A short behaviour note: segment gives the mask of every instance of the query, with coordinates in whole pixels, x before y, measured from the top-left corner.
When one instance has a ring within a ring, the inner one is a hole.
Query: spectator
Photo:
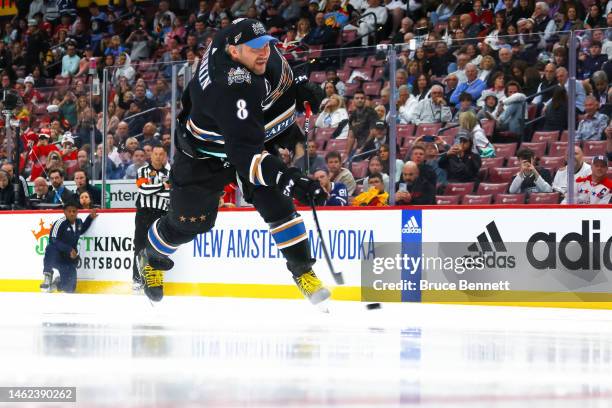
[[[315,180],[318,180],[322,188],[328,195],[328,197],[323,205],[326,206],[346,206],[348,203],[348,194],[346,186],[341,183],[335,183],[330,181],[328,169],[323,168],[315,171],[313,175]]]
[[[155,107],[155,103],[150,99],[146,95],[146,86],[138,84],[135,88],[134,97],[134,102],[138,105],[139,111],[143,112],[151,109]],[[148,121],[159,122],[159,112],[155,111],[152,111],[148,113],[140,116],[144,117]]]
[[[176,17],[176,16],[173,12],[169,10],[170,8],[170,2],[167,0],[160,0],[158,6],[158,11],[154,14],[153,26],[154,30],[158,30],[161,26],[161,22],[163,17],[169,17],[171,23],[173,23]]]
[[[584,157],[582,149],[578,146],[574,146],[574,157],[575,161],[574,170],[574,179],[586,177],[591,174],[591,166],[584,161]],[[552,190],[560,193],[563,200],[562,203],[566,203],[567,183],[567,165],[557,170],[552,185]]]
[[[577,77],[587,79],[591,77],[593,73],[602,69],[603,64],[608,61],[608,54],[602,54],[602,43],[596,40],[591,42],[589,49],[589,55],[580,51]]]
[[[341,162],[341,156],[339,152],[335,151],[332,151],[327,153],[325,157],[327,167],[329,171],[330,181],[336,183],[345,185],[347,188],[348,195],[352,196],[354,192],[356,187],[356,183],[354,177],[351,172],[347,169],[342,167]]]
[[[86,151],[88,150],[80,149],[77,154],[77,168],[80,170],[84,171],[87,176],[88,179],[91,179],[92,173],[92,165],[89,159],[89,153]]]
[[[74,43],[70,42],[67,47],[67,53],[63,56],[62,60],[61,77],[69,77],[73,76],[77,73],[79,69],[80,57],[76,53],[76,47]]]
[[[50,129],[43,129],[38,136],[38,141],[31,149],[28,160],[32,163],[32,167],[30,175],[30,179],[31,181],[42,175],[45,170],[48,155],[54,151],[58,152],[59,151],[55,144],[49,144],[50,134]]]
[[[592,77],[588,81],[592,88],[592,96],[598,100],[601,108],[608,103],[608,84],[608,77],[604,71],[598,71],[593,73]],[[604,113],[601,109],[600,107],[600,112]],[[611,34],[612,36],[612,29]]]
[[[340,96],[344,96],[345,88],[346,90],[346,85],[342,82],[338,76],[336,69],[327,69],[326,72],[326,83],[329,82],[333,83],[337,92]]]
[[[424,99],[416,105],[413,116],[413,122],[417,125],[424,123],[444,123],[449,122],[452,118],[452,114],[443,97],[443,88],[437,84],[431,87],[430,97]]]
[[[517,134],[522,134],[524,129],[524,120],[526,108],[526,97],[521,91],[520,85],[517,82],[511,81],[506,86],[506,97],[503,101],[499,103],[497,111],[499,115],[496,124],[496,129],[499,131],[508,131]]]
[[[553,92],[551,101],[546,107],[544,115],[544,123],[542,127],[542,131],[565,131],[568,127],[568,105],[567,92],[565,88],[560,86],[556,86]]]
[[[498,98],[496,93],[489,91],[484,91],[481,97],[484,101],[484,105],[481,110],[478,111],[477,118],[479,121],[484,120],[495,120],[496,111],[498,106]]]
[[[459,134],[466,134],[469,138],[473,140],[473,148],[472,152],[478,154],[482,158],[492,158],[496,156],[495,150],[493,145],[486,136],[484,131],[480,125],[474,113],[470,111],[461,113],[458,119],[459,123]]]
[[[599,108],[599,102],[594,96],[587,96],[585,100],[585,110],[586,112],[583,119],[579,123],[576,133],[576,140],[601,140],[603,133],[607,126],[609,119],[607,116],[598,112]]]
[[[576,178],[576,183],[575,190],[578,204],[610,204],[612,197],[612,180],[607,177],[608,165],[608,161],[606,156],[601,155],[593,157],[591,168],[592,172],[590,176]]]
[[[612,160],[612,121],[611,121],[605,131],[606,138],[607,142],[607,155],[609,160]]]
[[[39,177],[34,180],[34,192],[30,195],[28,199],[30,208],[36,208],[37,203],[51,203],[53,199],[52,194],[49,193],[49,187],[46,180],[42,177]]]
[[[48,172],[48,176],[50,181],[53,188],[51,191],[52,198],[50,203],[57,204],[62,204],[70,202],[72,198],[72,194],[64,185],[64,174],[62,170],[58,169],[53,169]]]
[[[387,173],[383,173],[383,165],[379,155],[375,155],[370,158],[368,165],[368,176],[374,174],[379,174],[382,178],[384,185],[385,191],[389,191],[389,176]],[[369,189],[369,181],[367,177],[363,183],[363,190],[366,191]]]
[[[386,118],[387,114],[385,106],[381,104],[377,104],[374,108],[374,109],[377,114],[378,118],[378,120],[386,121]]]
[[[380,158],[383,165],[383,173],[390,174],[390,150],[388,144],[383,144],[379,147],[379,151],[378,153]],[[396,157],[395,176],[394,181],[396,182],[400,179],[401,175],[402,168],[405,163],[400,159]],[[399,149],[396,149],[396,155],[400,154],[399,153]]]
[[[334,134],[335,138],[340,139],[346,139],[348,135],[348,114],[345,107],[343,98],[336,94],[330,96],[318,116],[315,125],[316,128],[337,128]]]
[[[81,170],[77,170],[74,175],[74,179],[76,187],[74,200],[79,199],[81,193],[85,192],[89,193],[90,199],[93,204],[99,206],[101,203],[101,198],[102,194],[99,188],[93,186],[90,182],[85,171]]]
[[[126,168],[124,179],[137,179],[137,170],[146,164],[145,154],[144,150],[138,147],[133,151],[132,156],[132,163]]]
[[[10,209],[15,202],[14,191],[13,187],[10,183],[10,178],[8,173],[4,170],[0,170],[0,210]]]
[[[131,59],[127,52],[123,52],[119,54],[117,62],[118,67],[117,67],[112,76],[112,81],[115,86],[118,86],[120,78],[126,78],[128,84],[131,85],[133,84],[135,79],[136,73],[135,69],[131,65]]]
[[[534,192],[541,193],[545,193],[552,192],[551,181],[551,174],[546,168],[536,167],[536,158],[534,152],[526,148],[522,148],[516,153],[520,161],[520,170],[513,180],[509,188],[510,194],[525,193],[529,194]]]
[[[439,167],[447,172],[447,178],[449,182],[473,182],[477,180],[479,170],[481,166],[481,160],[478,154],[473,153],[473,139],[466,135],[460,135],[458,144],[453,145],[448,151],[440,155],[439,163]]]
[[[423,177],[427,178],[431,183],[436,183],[437,176],[434,170],[430,165],[426,163],[426,150],[425,145],[422,141],[424,137],[423,136],[416,139],[413,145],[409,156],[407,161],[412,161],[416,163],[419,167],[419,174]],[[441,139],[434,137],[437,142],[441,142]]]
[[[450,65],[455,63],[456,59],[454,55],[448,51],[448,45],[444,42],[438,42],[435,46],[435,55],[430,58],[430,62],[432,69],[432,75],[439,77],[444,77],[449,73],[448,70]]]
[[[309,45],[323,45],[324,47],[332,45],[335,39],[335,35],[334,31],[330,27],[325,24],[324,14],[320,12],[316,14],[315,21],[316,25],[307,35],[303,40],[303,42]]]
[[[302,18],[298,21],[297,25],[296,36],[296,41],[300,42],[304,40],[309,34],[311,29],[310,22],[307,18]]]
[[[78,196],[79,208],[82,209],[92,209],[97,206],[94,205],[93,201],[89,192],[88,191],[84,191],[79,194],[79,193],[75,194]]]
[[[544,74],[536,93],[542,93],[533,99],[533,103],[538,105],[547,103],[551,99],[553,95],[554,89],[553,87],[558,84],[556,77],[556,69],[554,63],[547,63],[544,69]],[[544,90],[548,89],[548,91]]]
[[[360,21],[358,33],[362,38],[362,45],[367,46],[371,34],[375,34],[376,30],[376,26],[385,25],[388,17],[388,10],[380,4],[380,0],[367,0],[368,6],[363,12],[363,16]]]
[[[447,76],[445,80],[444,79],[445,86],[443,89],[443,96],[445,100],[449,100],[457,86],[459,81],[457,75],[454,73],[452,73]]]
[[[376,112],[370,106],[366,106],[365,94],[361,91],[359,91],[354,94],[353,101],[354,110],[349,117],[349,131],[346,152],[350,158],[352,152],[362,147],[369,136],[370,129],[374,127],[377,117]]]
[[[383,177],[379,174],[373,174],[368,177],[368,182],[370,186],[369,190],[363,192],[356,197],[353,202],[353,205],[358,206],[371,206],[378,207],[387,206],[389,194],[385,190],[383,182]]]
[[[373,129],[371,129],[370,134],[362,149],[357,151],[360,152],[358,153],[371,151],[375,150],[379,150],[382,145],[388,143],[387,132],[387,127],[385,121],[376,121]]]
[[[463,113],[468,112],[472,112],[475,116],[477,111],[473,104],[473,99],[471,94],[465,92],[460,95],[459,100],[459,104],[455,113],[453,117],[452,122],[457,123],[459,120],[459,116]]]
[[[582,113],[585,109],[585,102],[586,94],[583,86],[580,81],[576,81],[576,108]],[[567,89],[569,85],[568,75],[568,71],[563,67],[559,67],[556,71],[556,77],[559,85],[563,86]]]
[[[294,166],[305,172],[308,170],[308,174],[310,175],[314,174],[315,171],[319,169],[325,168],[325,163],[324,158],[317,154],[317,148],[315,140],[309,140],[307,146],[307,151],[306,155],[308,158],[308,167],[306,163],[305,156],[304,154],[294,162]]]
[[[419,177],[419,172],[418,165],[413,162],[409,161],[402,166],[402,175],[401,179],[396,185],[395,205],[428,205],[435,204],[435,185],[430,183],[430,181],[422,177]]]
[[[477,68],[474,64],[468,63],[465,68],[466,82],[460,83],[454,91],[450,99],[450,103],[455,105],[458,107],[459,103],[459,99],[460,95],[464,92],[469,93],[472,97],[474,101],[478,100],[481,96],[482,92],[486,87],[486,83],[478,78],[478,72]]]

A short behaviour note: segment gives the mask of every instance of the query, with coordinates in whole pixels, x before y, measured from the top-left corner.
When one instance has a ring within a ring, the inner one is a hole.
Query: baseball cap
[[[596,161],[604,163],[607,167],[608,163],[608,160],[606,156],[604,155],[597,155],[599,156],[594,156],[592,160],[592,164],[595,164]]]
[[[35,82],[34,78],[32,78],[34,77],[30,75],[25,78],[24,83],[29,83],[34,84]]]
[[[39,133],[39,136],[38,134],[39,139],[42,138],[50,139],[50,135],[45,133],[41,133],[43,132]]]
[[[260,21],[253,19],[244,19],[237,19],[232,22],[232,25],[228,31],[227,38],[228,44],[233,45],[239,45],[244,44],[252,48],[260,49],[270,42],[279,42],[276,38],[267,34],[265,27]]]
[[[70,132],[66,132],[63,136],[61,140],[61,144],[68,143],[74,144],[74,139],[71,133]]]
[[[52,104],[47,106],[47,112],[50,113],[57,113],[59,112],[59,108],[58,105],[54,105]]]
[[[386,128],[386,123],[384,121],[380,120],[375,122],[375,126],[374,127],[378,129],[382,129]]]

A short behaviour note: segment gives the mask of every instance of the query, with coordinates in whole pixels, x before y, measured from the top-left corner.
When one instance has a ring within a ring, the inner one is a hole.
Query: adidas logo
[[[413,215],[405,224],[402,229],[402,233],[413,234],[420,234],[422,231],[415,217]]]
[[[480,252],[484,253],[489,252],[508,252],[504,242],[494,221],[493,221],[486,226],[486,231],[481,233],[477,237],[477,242],[473,243],[468,247],[468,251],[473,252]],[[487,231],[491,239],[487,238]],[[493,244],[494,250],[491,245],[491,244]]]
[[[498,255],[498,253],[507,253],[508,251],[497,227],[494,221],[493,221],[486,225],[486,230],[477,236],[477,241],[468,246],[468,251],[474,253],[478,253],[477,256],[482,258],[486,267],[493,268],[514,268],[516,265],[516,258],[512,255]]]

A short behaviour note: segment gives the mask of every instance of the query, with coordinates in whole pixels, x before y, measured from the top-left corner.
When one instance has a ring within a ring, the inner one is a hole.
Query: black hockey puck
[[[370,303],[366,305],[366,307],[368,310],[372,310],[379,309],[381,308],[381,304],[379,303]]]

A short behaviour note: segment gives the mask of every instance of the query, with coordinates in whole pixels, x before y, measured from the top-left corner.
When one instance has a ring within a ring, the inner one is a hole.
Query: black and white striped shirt
[[[136,182],[139,193],[136,202],[136,208],[149,208],[167,211],[169,202],[170,191],[164,187],[164,183],[169,181],[170,165],[166,164],[162,169],[157,170],[150,163],[137,170],[137,177]]]

